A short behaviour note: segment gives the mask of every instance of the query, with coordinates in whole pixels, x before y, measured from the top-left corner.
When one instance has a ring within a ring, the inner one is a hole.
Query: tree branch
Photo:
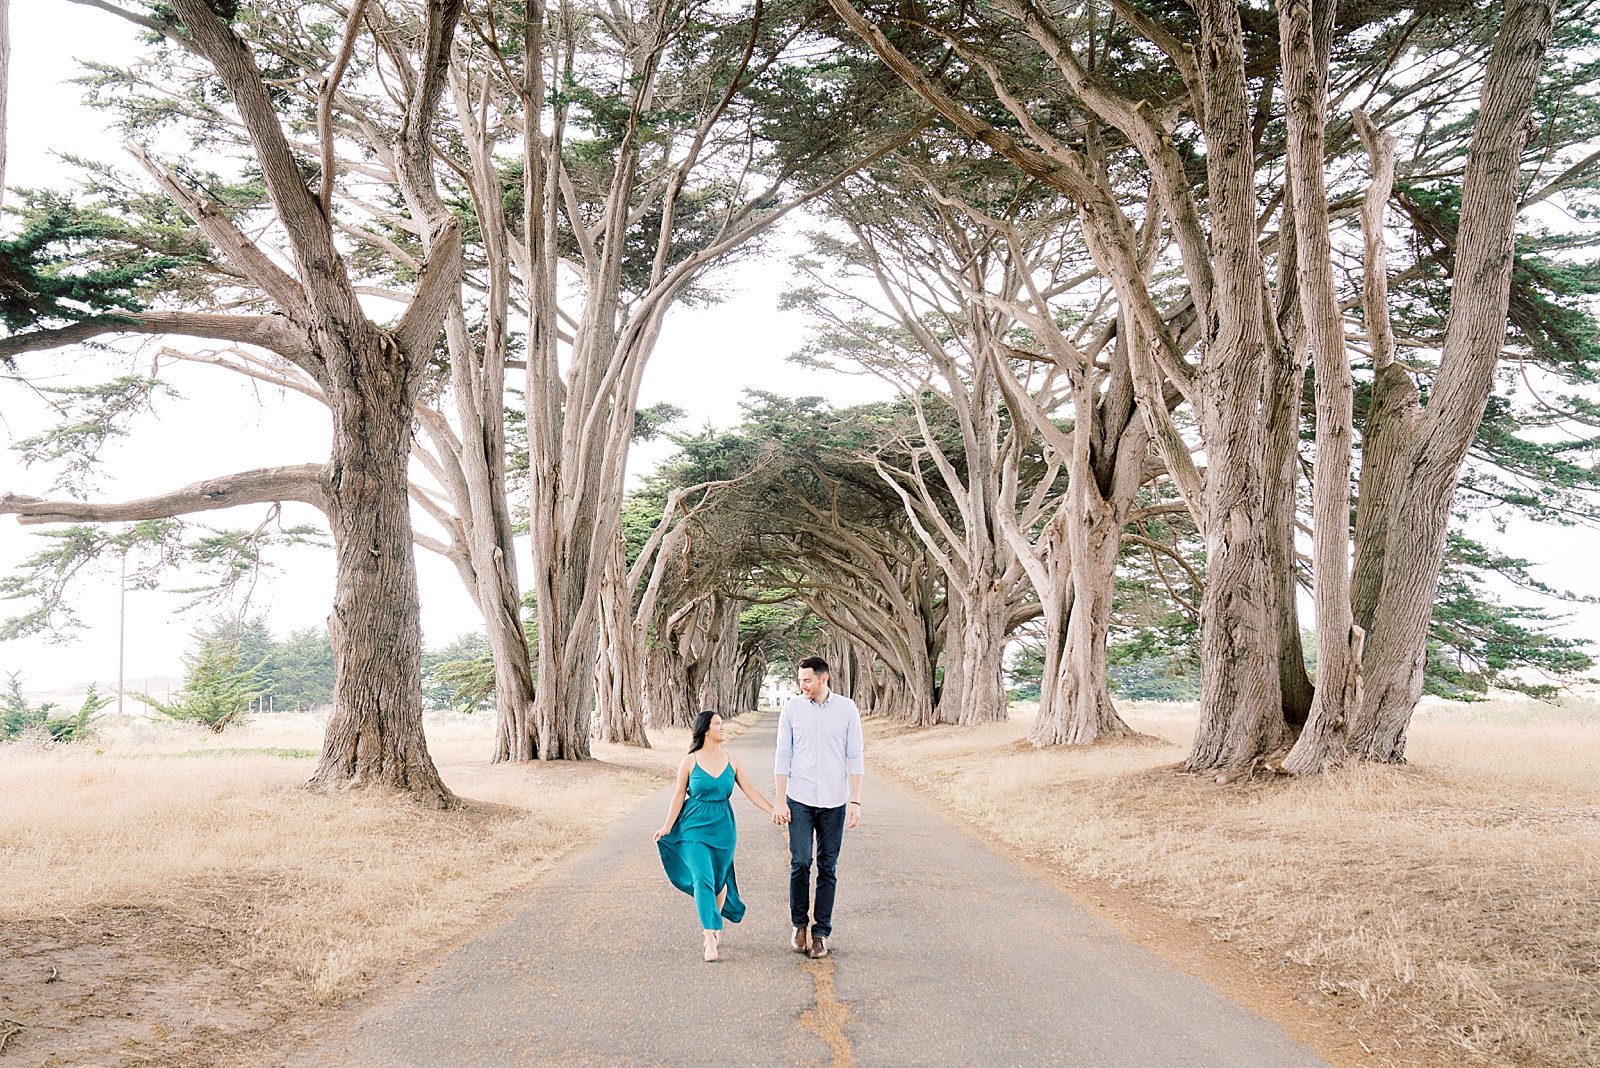
[[[325,215],[331,220],[333,212],[332,203],[334,179],[334,138],[332,124],[332,109],[334,100],[352,54],[367,0],[356,0],[348,17],[345,33],[334,61],[320,88],[317,113],[321,164],[319,201]]]
[[[9,493],[0,496],[0,513],[17,515],[19,524],[30,525],[57,523],[135,521],[170,517],[251,504],[297,501],[326,510],[324,493],[325,467],[321,463],[253,470],[201,481],[161,495],[131,501],[106,503],[49,500]]]
[[[78,344],[108,335],[126,334],[179,335],[239,344],[250,344],[269,349],[299,365],[311,355],[303,339],[282,316],[268,315],[250,316],[174,311],[170,312],[147,312],[87,319],[62,327],[24,332],[0,339],[0,361],[9,362],[17,355]]]

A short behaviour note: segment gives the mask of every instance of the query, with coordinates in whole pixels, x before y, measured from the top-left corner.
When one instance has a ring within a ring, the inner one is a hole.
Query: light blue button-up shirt
[[[782,709],[778,726],[774,774],[788,776],[787,794],[790,799],[818,808],[838,808],[849,801],[849,776],[864,774],[864,748],[859,709],[850,698],[831,692],[821,703],[815,702],[802,695],[793,696]]]

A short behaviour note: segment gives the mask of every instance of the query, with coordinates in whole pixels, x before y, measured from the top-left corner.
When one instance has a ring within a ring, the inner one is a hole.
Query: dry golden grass
[[[167,725],[132,722],[104,729],[91,741],[55,748],[8,745],[0,757],[0,954],[19,961],[38,951],[41,968],[69,959],[83,972],[110,966],[76,942],[79,927],[110,924],[101,938],[128,941],[149,955],[145,969],[173,985],[173,1004],[145,1006],[152,1019],[187,1010],[185,972],[227,972],[244,1016],[283,1016],[346,999],[400,961],[414,958],[480,924],[495,902],[564,853],[608,826],[672,774],[688,743],[688,731],[653,732],[653,750],[600,745],[596,761],[579,764],[490,765],[493,716],[440,717],[428,723],[429,746],[447,784],[469,803],[463,810],[438,813],[385,793],[325,794],[301,789],[313,766],[323,727],[317,716],[280,713],[219,735]],[[212,1033],[186,1047],[170,1019],[133,1046],[194,1064],[214,1057],[220,1044]],[[48,1002],[20,1003],[7,993],[0,1015],[48,1014]]]
[[[942,728],[914,733],[879,724],[870,747],[873,762],[939,793],[953,808],[1037,858],[1072,874],[1114,884],[1165,912],[1201,923],[1254,967],[1292,976],[1300,1000],[1320,1008],[1354,1003],[1357,1011],[1341,1014],[1375,1056],[1365,1062],[1556,1066],[1600,1064],[1600,708],[1500,704],[1426,707],[1414,720],[1407,767],[1351,767],[1316,781],[1273,780],[1225,787],[1175,771],[1193,731],[1193,707],[1133,705],[1123,715],[1160,742],[1040,751],[1025,743],[1029,714],[980,730]]]

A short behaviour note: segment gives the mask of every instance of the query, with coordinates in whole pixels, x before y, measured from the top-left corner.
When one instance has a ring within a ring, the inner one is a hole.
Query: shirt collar
[[[831,700],[834,695],[834,691],[830,688],[824,698],[820,701],[814,701],[809,698],[805,699],[817,707],[825,707]]]

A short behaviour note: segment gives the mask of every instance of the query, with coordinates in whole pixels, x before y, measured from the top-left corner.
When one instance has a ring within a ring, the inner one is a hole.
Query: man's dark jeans
[[[814,934],[825,938],[831,935],[831,919],[836,889],[836,865],[844,830],[846,807],[818,808],[787,798],[792,820],[788,825],[791,854],[790,897],[792,926],[803,927],[810,923]],[[814,909],[807,914],[811,901],[811,871],[814,852],[817,870]]]

